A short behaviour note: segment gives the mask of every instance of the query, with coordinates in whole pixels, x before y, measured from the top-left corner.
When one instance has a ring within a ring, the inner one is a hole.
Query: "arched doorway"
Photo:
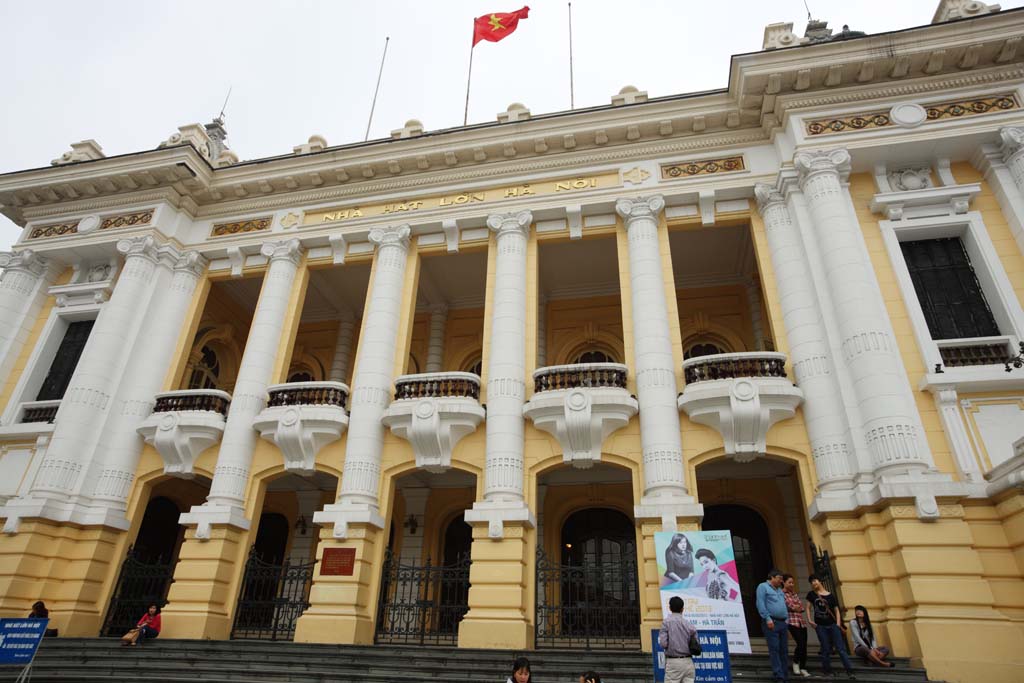
[[[640,614],[635,532],[632,520],[622,512],[608,508],[588,508],[571,513],[562,524],[560,539],[560,561],[552,564],[540,552],[538,558],[538,592],[544,599],[538,599],[538,622],[545,622],[545,630],[538,631],[537,646],[631,649],[639,647]]]
[[[756,609],[755,599],[756,587],[766,579],[768,572],[774,565],[769,529],[761,515],[753,509],[742,505],[725,504],[706,506],[702,527],[706,531],[727,530],[731,532],[737,573],[749,636],[763,636],[761,621]]]
[[[208,489],[208,480],[198,476],[195,480],[167,479],[154,486],[149,500],[144,509],[134,542],[128,549],[119,571],[100,633],[101,636],[120,636],[134,626],[149,604],[165,605],[185,530],[178,523],[181,512],[204,502]]]

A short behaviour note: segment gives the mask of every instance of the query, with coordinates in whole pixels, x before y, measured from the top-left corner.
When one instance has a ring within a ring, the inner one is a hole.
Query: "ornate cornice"
[[[533,219],[531,211],[520,211],[519,212],[501,213],[493,213],[488,216],[486,221],[488,228],[497,234],[499,238],[504,235],[518,233],[524,235],[528,233]]]
[[[656,219],[658,214],[665,206],[665,202],[663,196],[659,194],[647,197],[619,199],[615,205],[615,210],[626,222],[628,227],[634,220],[642,218]]]

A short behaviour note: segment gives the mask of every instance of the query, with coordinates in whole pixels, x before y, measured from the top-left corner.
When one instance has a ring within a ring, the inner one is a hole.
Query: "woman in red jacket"
[[[155,604],[151,604],[148,608],[146,613],[138,621],[137,626],[122,638],[123,645],[138,645],[141,640],[156,638],[161,630],[161,623],[160,608]]]

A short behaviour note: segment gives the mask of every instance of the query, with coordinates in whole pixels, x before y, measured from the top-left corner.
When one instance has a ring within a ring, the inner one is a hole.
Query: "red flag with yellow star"
[[[519,20],[528,18],[529,7],[525,5],[522,9],[509,13],[493,13],[478,17],[474,21],[473,46],[482,40],[493,42],[498,42],[516,30]]]

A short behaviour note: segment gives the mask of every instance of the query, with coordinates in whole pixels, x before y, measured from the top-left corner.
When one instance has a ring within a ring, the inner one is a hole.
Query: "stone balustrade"
[[[335,406],[345,409],[348,398],[348,390],[347,386],[338,382],[323,381],[325,382],[299,382],[274,385],[268,388],[269,399],[266,407],[312,405],[328,405]]]
[[[480,377],[473,373],[461,372],[441,372],[404,375],[397,378],[395,384],[395,400],[413,400],[425,398],[458,397],[464,397],[478,400],[480,395]]]
[[[193,466],[200,453],[221,440],[232,398],[230,394],[219,390],[203,389],[199,390],[179,390],[156,394],[153,412],[137,429],[138,433],[159,452],[164,461],[164,472],[172,476],[191,479],[194,475]]]
[[[580,364],[550,366],[537,369],[533,374],[535,392],[554,391],[566,389],[582,388],[608,387],[626,389],[627,367],[621,364],[613,363],[586,363]]]
[[[780,353],[768,352],[747,352],[745,353],[730,353],[696,357],[683,362],[684,378],[687,385],[699,382],[741,378],[786,378],[785,366],[786,356]]]
[[[163,413],[187,411],[209,411],[218,413],[226,416],[230,405],[231,396],[225,392],[217,390],[176,390],[155,395],[155,402],[153,413]]]
[[[272,385],[268,387],[268,401],[266,407],[253,419],[253,426],[265,440],[272,442],[281,450],[286,471],[310,477],[315,471],[315,459],[318,452],[326,445],[339,439],[347,428],[349,417],[345,408],[349,395],[349,387],[341,382],[323,381],[319,382],[298,382]]]

